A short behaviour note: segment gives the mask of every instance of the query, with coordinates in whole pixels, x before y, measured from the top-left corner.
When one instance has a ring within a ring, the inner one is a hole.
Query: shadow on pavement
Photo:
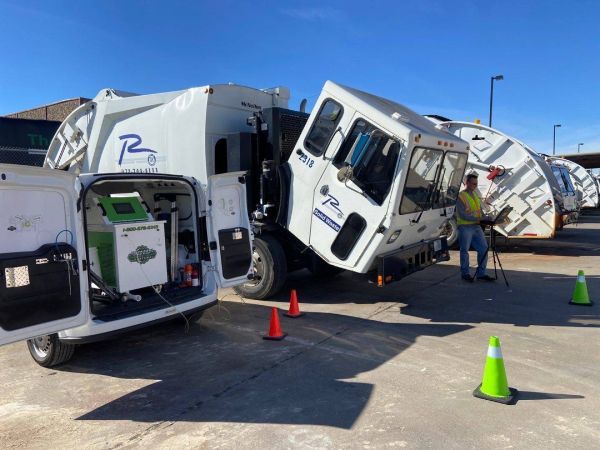
[[[412,275],[397,283],[381,288],[362,282],[354,281],[352,274],[343,274],[327,282],[317,282],[305,272],[291,276],[286,288],[275,300],[286,302],[290,288],[297,288],[300,302],[310,304],[365,304],[381,302],[397,302],[400,307],[400,314],[422,318],[441,323],[502,323],[523,326],[535,325],[577,327],[600,327],[600,315],[597,302],[591,307],[569,305],[576,277],[559,276],[555,274],[509,270],[504,270],[511,287],[506,287],[498,269],[498,281],[466,283],[460,277],[457,266],[439,265],[427,269],[423,272]],[[600,277],[587,277],[587,285],[592,301],[600,290]],[[489,273],[493,274],[493,266],[488,267]]]
[[[98,386],[98,402],[107,402],[91,412],[80,416],[78,420],[127,420],[145,422],[183,421],[305,424],[324,425],[350,429],[365,407],[373,392],[373,385],[353,379],[386,363],[408,348],[421,336],[443,337],[470,329],[469,325],[386,323],[336,314],[310,313],[310,320],[282,319],[285,328],[290,334],[283,342],[263,341],[261,337],[267,327],[268,307],[250,304],[227,303],[227,310],[216,311],[214,320],[202,319],[190,327],[189,333],[183,334],[181,324],[173,323],[126,335],[116,341],[91,344],[81,349],[71,363],[61,367],[61,371],[101,374],[122,379],[157,380],[149,385],[116,399],[102,399],[102,386]],[[263,329],[257,330],[256,323],[260,323]]]
[[[519,391],[519,393],[515,403],[518,403],[519,401],[536,400],[545,400],[568,399],[581,399],[586,397],[581,395],[567,394],[549,393],[528,391]]]

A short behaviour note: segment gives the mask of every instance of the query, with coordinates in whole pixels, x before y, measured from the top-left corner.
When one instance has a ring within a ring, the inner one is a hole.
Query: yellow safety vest
[[[474,192],[472,196],[468,191],[464,190],[460,192],[458,197],[458,201],[461,201],[465,206],[468,213],[473,216],[480,218],[482,217],[481,205],[479,197]],[[457,225],[465,225],[478,224],[480,221],[472,221],[461,218],[457,210],[456,218],[457,222]]]

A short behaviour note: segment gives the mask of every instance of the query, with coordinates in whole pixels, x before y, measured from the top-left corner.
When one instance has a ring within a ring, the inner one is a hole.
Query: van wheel
[[[74,353],[75,349],[74,345],[61,342],[56,333],[51,335],[46,335],[27,340],[27,346],[32,357],[41,367],[51,367],[62,364],[70,360]]]
[[[285,281],[287,273],[287,264],[285,254],[281,245],[277,239],[270,235],[264,234],[254,239],[254,249],[252,257],[253,265],[254,279],[237,286],[233,288],[238,294],[246,298],[255,299],[266,299],[276,294],[282,287]]]
[[[451,218],[446,221],[442,230],[441,235],[446,236],[447,240],[448,247],[452,247],[457,244],[458,236],[458,227],[456,222],[454,218]]]

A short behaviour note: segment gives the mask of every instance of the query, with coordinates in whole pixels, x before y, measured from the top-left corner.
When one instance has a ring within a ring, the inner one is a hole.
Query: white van
[[[252,239],[246,205],[245,180],[243,172],[212,176],[204,187],[191,177],[155,174],[92,174],[78,175],[63,171],[15,165],[0,165],[0,274],[0,345],[26,339],[31,355],[42,366],[49,367],[65,362],[73,355],[74,345],[101,339],[129,330],[184,315],[188,317],[217,303],[217,287],[233,286],[247,280],[251,269]]]

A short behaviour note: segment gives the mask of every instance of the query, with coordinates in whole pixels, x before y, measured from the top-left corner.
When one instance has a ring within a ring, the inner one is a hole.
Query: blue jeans
[[[483,277],[486,273],[488,245],[482,229],[480,225],[475,224],[473,225],[462,225],[458,226],[458,238],[460,250],[460,269],[462,275],[470,275],[469,268],[469,256],[468,252],[471,247],[477,252],[477,260],[478,266],[475,275],[477,277]]]

